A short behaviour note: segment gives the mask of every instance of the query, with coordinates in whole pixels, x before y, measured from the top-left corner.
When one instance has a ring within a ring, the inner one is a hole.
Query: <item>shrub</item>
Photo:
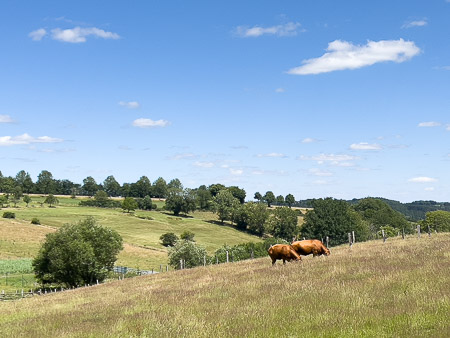
[[[181,239],[191,241],[195,241],[194,238],[195,234],[192,232],[187,230],[183,232],[180,236]]]
[[[41,225],[40,224],[40,220],[37,218],[35,217],[31,219],[31,224]]]
[[[176,268],[180,268],[180,260],[183,259],[185,263],[185,268],[190,268],[203,265],[204,259],[207,255],[206,250],[202,247],[198,246],[195,242],[183,240],[180,240],[175,243],[174,247],[169,248],[169,263],[172,267]]]
[[[7,211],[3,213],[3,218],[15,219],[16,215],[15,217],[15,213],[8,211]]]
[[[179,238],[173,233],[166,233],[160,236],[160,240],[162,241],[162,245],[167,247],[168,246],[174,246],[176,242]]]
[[[37,280],[43,284],[52,283],[64,284],[68,286],[75,286],[94,283],[96,280],[102,281],[107,277],[108,272],[112,270],[118,254],[123,249],[121,236],[114,230],[97,225],[95,219],[91,217],[74,224],[67,224],[62,227],[53,233],[47,234],[46,239],[39,252],[32,264]]]

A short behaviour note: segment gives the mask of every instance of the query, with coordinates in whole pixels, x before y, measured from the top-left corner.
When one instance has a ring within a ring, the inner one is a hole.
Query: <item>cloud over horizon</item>
[[[169,121],[163,120],[162,119],[154,121],[155,120],[144,118],[141,118],[134,120],[132,124],[134,127],[145,128],[164,127],[168,126],[170,123]]]
[[[348,69],[356,69],[372,65],[377,63],[390,61],[400,63],[408,60],[421,52],[420,48],[416,46],[414,42],[401,39],[395,40],[368,41],[366,45],[355,45],[350,42],[340,40],[336,40],[329,43],[325,54],[320,57],[308,59],[302,61],[303,65],[291,69],[287,71],[288,74],[301,75],[317,74]]]
[[[48,137],[50,136],[33,137],[26,133],[21,135],[13,137],[11,136],[4,136],[0,137],[0,146],[26,145],[28,144],[37,143],[59,143],[64,141],[63,139]]]
[[[234,32],[239,36],[245,38],[254,37],[258,37],[264,35],[272,35],[281,37],[286,36],[294,36],[298,34],[298,30],[301,26],[301,24],[297,22],[290,22],[285,24],[267,27],[257,26],[250,27],[246,26],[238,26]]]

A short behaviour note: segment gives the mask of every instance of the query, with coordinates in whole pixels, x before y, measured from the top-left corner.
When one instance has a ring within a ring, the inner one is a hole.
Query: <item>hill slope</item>
[[[294,336],[365,336],[369,337],[398,336],[444,337],[450,335],[449,313],[450,305],[450,234],[442,234],[429,238],[390,239],[384,244],[380,241],[356,244],[351,251],[346,247],[335,248],[330,257],[306,258],[300,263],[271,266],[269,258],[166,273],[154,276],[147,276],[9,303],[0,303],[0,336],[94,336],[242,336],[269,336],[273,337]]]

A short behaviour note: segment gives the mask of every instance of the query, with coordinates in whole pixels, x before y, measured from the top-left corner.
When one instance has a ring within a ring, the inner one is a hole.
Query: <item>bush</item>
[[[169,248],[169,264],[174,268],[180,268],[180,260],[183,259],[185,263],[185,268],[190,268],[203,265],[204,259],[207,255],[206,250],[202,247],[198,246],[195,242],[183,240],[180,240],[175,243],[174,247]]]
[[[181,239],[191,241],[195,241],[194,238],[195,234],[192,232],[187,230],[183,232],[180,236]]]
[[[36,218],[32,218],[31,220],[31,224],[41,225],[40,224],[40,220],[39,219],[35,217]]]
[[[179,238],[173,233],[166,233],[160,236],[160,240],[162,241],[162,245],[167,247],[170,246],[174,246],[176,242]]]
[[[15,219],[16,215],[15,217],[15,213],[8,211],[7,211],[3,213],[3,218]]]
[[[47,234],[46,239],[37,256],[32,263],[36,278],[40,283],[45,284],[53,283],[62,284],[70,287],[103,281],[107,277],[108,272],[112,270],[118,254],[122,249],[122,237],[114,230],[97,225],[95,219],[91,217],[74,224],[67,224],[62,227],[53,233]]]

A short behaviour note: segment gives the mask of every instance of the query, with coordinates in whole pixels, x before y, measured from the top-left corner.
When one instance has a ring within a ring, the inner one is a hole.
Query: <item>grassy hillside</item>
[[[0,258],[23,258],[34,257],[47,233],[56,229],[66,223],[74,223],[88,216],[93,216],[100,224],[117,230],[123,238],[125,243],[124,249],[119,256],[117,264],[144,269],[155,268],[167,263],[167,249],[160,244],[159,236],[167,232],[173,232],[179,235],[186,230],[194,231],[196,242],[212,253],[224,244],[234,245],[245,242],[260,241],[258,237],[241,232],[229,226],[216,224],[217,218],[214,214],[197,212],[188,217],[176,217],[168,213],[156,211],[138,211],[134,214],[125,213],[120,209],[107,209],[77,206],[79,201],[68,198],[59,198],[60,203],[56,208],[40,207],[38,202],[42,199],[33,197],[33,201],[28,208],[22,203],[16,208],[4,208],[0,212],[13,211],[16,215],[16,220],[8,220],[0,218]],[[35,217],[39,219],[42,226],[31,225],[30,220]]]
[[[300,263],[271,266],[269,258],[171,272],[159,275],[139,277],[98,286],[0,304],[0,336],[11,337],[20,335],[39,337],[62,336],[76,337],[93,336],[170,336],[203,337],[212,336],[303,337],[450,337],[450,233],[431,237],[390,239],[384,244],[380,241],[357,244],[350,250],[346,247],[335,248],[330,257],[307,257]]]

